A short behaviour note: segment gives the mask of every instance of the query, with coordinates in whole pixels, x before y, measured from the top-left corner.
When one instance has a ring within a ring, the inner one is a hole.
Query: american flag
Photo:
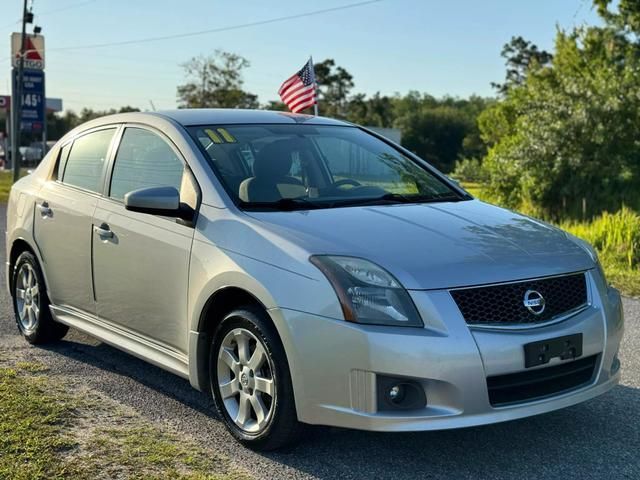
[[[278,93],[283,101],[293,113],[297,113],[311,106],[316,104],[316,87],[313,63],[311,57],[304,67],[284,82],[278,91]]]

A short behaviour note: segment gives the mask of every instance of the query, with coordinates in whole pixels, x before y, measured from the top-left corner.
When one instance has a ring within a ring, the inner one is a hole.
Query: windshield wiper
[[[319,204],[301,197],[297,197],[295,198],[283,198],[276,201],[269,202],[255,201],[248,202],[242,201],[240,203],[241,207],[245,208],[254,209],[280,210],[287,211],[321,208],[323,208],[323,206]]]
[[[350,206],[375,205],[395,204],[399,203],[406,204],[458,201],[468,199],[465,197],[455,193],[449,193],[426,195],[406,195],[390,192],[378,197],[373,197],[342,199],[327,201],[316,202],[302,197],[288,198],[284,198],[271,202],[261,202],[263,201],[249,202],[241,201],[239,205],[243,208],[263,210],[277,210],[286,211],[331,208]]]
[[[434,194],[426,195],[412,195],[388,194],[383,196],[386,198],[396,199],[400,198],[408,203],[423,202],[457,201],[461,201],[469,198],[468,196],[456,193],[445,192],[445,193]]]
[[[340,200],[331,203],[331,206],[347,206],[366,205],[402,203],[403,204],[426,203],[437,202],[460,201],[467,198],[460,195],[451,193],[427,195],[407,195],[395,193],[387,193],[381,196],[370,198],[359,198]]]
[[[406,195],[394,193],[389,193],[378,198],[386,200],[394,200],[403,203],[421,203],[444,202],[456,202],[471,199],[467,196],[456,193],[445,192],[447,193],[424,195],[416,194],[418,195]]]

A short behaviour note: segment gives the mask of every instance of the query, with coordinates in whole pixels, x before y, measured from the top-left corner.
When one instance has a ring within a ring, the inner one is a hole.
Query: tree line
[[[355,83],[352,74],[345,68],[336,64],[333,58],[315,64],[315,73],[318,86],[320,114],[368,126],[401,129],[403,145],[445,172],[451,171],[458,159],[466,157],[481,158],[487,153],[478,128],[477,117],[493,100],[475,96],[465,99],[451,97],[437,98],[425,93],[413,91],[406,94],[384,95],[379,93],[369,96],[354,92]],[[286,107],[281,101],[271,101],[265,104],[260,104],[256,95],[244,90],[242,71],[250,66],[247,60],[233,53],[217,51],[214,55],[195,57],[184,65],[188,81],[177,88],[178,103],[181,108],[262,108],[285,111]]]
[[[320,114],[368,126],[401,129],[403,145],[445,172],[451,172],[459,158],[482,158],[486,153],[486,147],[480,136],[476,117],[495,100],[475,96],[465,99],[451,97],[437,98],[426,93],[413,91],[406,94],[384,95],[379,93],[369,96],[354,92],[354,78],[346,69],[337,65],[333,59],[327,59],[315,65],[315,69],[319,91]],[[244,89],[243,71],[251,65],[247,59],[230,52],[216,51],[213,55],[194,57],[183,65],[186,81],[177,87],[177,100],[180,108],[259,108],[286,111],[286,106],[279,101],[259,102],[256,95]],[[50,138],[59,138],[70,129],[87,121],[104,115],[139,110],[128,105],[119,109],[99,110],[84,108],[80,112],[66,111],[62,114],[48,114],[48,130]]]
[[[369,96],[356,92],[353,74],[330,58],[315,65],[321,114],[369,126],[401,129],[403,145],[441,170],[461,179],[482,182],[490,198],[504,205],[548,218],[591,216],[606,210],[617,210],[624,204],[640,209],[640,3],[636,0],[594,0],[593,4],[603,23],[599,26],[583,26],[557,31],[553,52],[544,51],[520,36],[515,36],[502,49],[506,67],[504,82],[494,84],[495,97],[439,98],[418,91],[389,95],[378,93]],[[248,60],[234,53],[217,51],[213,55],[195,57],[184,64],[185,82],[177,87],[178,107],[250,108],[287,109],[280,101],[260,103],[258,97],[244,88],[243,73],[250,65]],[[73,112],[48,117],[52,139],[84,121],[110,112],[83,109],[78,115]],[[117,111],[133,111],[130,106]]]

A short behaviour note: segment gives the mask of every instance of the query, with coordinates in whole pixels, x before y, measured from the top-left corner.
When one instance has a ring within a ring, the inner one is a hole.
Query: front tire
[[[297,419],[291,378],[286,356],[278,335],[264,312],[257,308],[247,306],[229,313],[220,324],[211,344],[209,367],[212,393],[217,412],[223,419],[229,431],[240,443],[257,450],[273,450],[292,444],[298,437],[302,428]]]
[[[31,252],[25,251],[17,258],[13,271],[12,283],[13,287],[12,293],[14,310],[17,325],[21,333],[30,344],[41,344],[60,340],[67,334],[68,327],[56,322],[52,317],[49,307],[50,303],[48,298],[43,275],[36,258]]]

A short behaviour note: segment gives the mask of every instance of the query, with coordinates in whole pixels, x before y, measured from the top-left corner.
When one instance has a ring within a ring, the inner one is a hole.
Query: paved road
[[[225,454],[259,478],[270,479],[288,478],[347,479],[355,478],[398,479],[409,478],[452,479],[481,478],[510,479],[532,478],[595,479],[640,478],[640,300],[625,300],[624,305],[627,321],[627,330],[621,353],[623,383],[607,394],[581,405],[537,417],[491,426],[454,431],[402,434],[383,434],[321,428],[313,428],[303,443],[286,453],[257,454],[240,447],[232,441],[219,420],[211,412],[211,401],[207,396],[192,390],[187,382],[74,331],[61,343],[45,349],[28,346],[17,334],[5,288],[3,270],[0,297],[0,344],[47,364],[52,374],[81,380],[115,400],[131,407],[148,419],[172,426],[181,432]],[[0,207],[0,223],[4,225],[4,207]],[[4,245],[1,258],[4,265]]]

